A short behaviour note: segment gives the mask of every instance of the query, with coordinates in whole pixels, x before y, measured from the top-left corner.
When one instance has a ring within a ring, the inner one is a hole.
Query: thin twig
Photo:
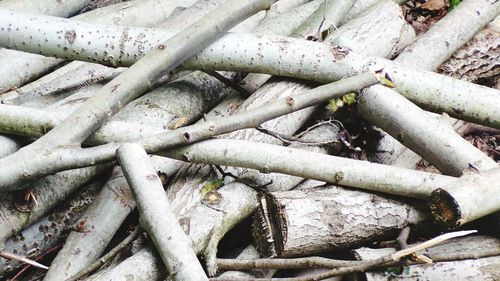
[[[35,261],[38,261],[42,259],[47,255],[62,248],[63,244],[59,244],[51,248],[39,256],[35,258]],[[28,270],[31,266],[32,265],[27,264],[27,265],[17,272],[15,276],[14,276],[9,280],[14,281],[20,278],[23,273]]]
[[[47,270],[49,268],[48,267],[33,260],[27,258],[23,256],[12,253],[1,251],[0,254],[0,256],[7,259],[16,260],[33,266],[38,268]]]
[[[215,78],[221,82],[225,85],[235,90],[239,93],[244,97],[249,97],[250,93],[245,89],[238,84],[231,80],[225,77],[216,71],[202,71],[205,73]]]
[[[364,272],[376,268],[393,264],[397,262],[403,257],[407,256],[416,252],[436,245],[453,238],[467,235],[478,232],[475,230],[469,231],[461,231],[444,234],[414,246],[408,247],[389,255],[387,255],[377,259],[365,261],[353,261],[331,260],[315,257],[309,260],[305,259],[289,259],[292,260],[298,260],[301,262],[291,262],[290,265],[298,265],[312,267],[319,267],[316,265],[331,263],[331,265],[337,267],[327,272],[303,277],[293,278],[249,279],[246,280],[262,281],[266,280],[287,281],[302,281],[321,280],[332,277],[344,275],[349,273],[360,272]],[[259,265],[260,264],[267,266],[266,268],[273,268],[268,265],[273,263],[272,259],[266,261],[263,259],[261,260],[257,260]],[[212,278],[211,281],[221,281],[226,279],[220,278]],[[275,264],[281,266],[285,264],[282,259]],[[342,262],[346,262],[347,266],[339,267]],[[224,261],[220,266],[221,268],[228,264]],[[234,265],[243,261],[232,261]],[[238,269],[243,270],[243,264],[238,264],[241,265]],[[255,267],[251,268],[244,268],[247,269],[255,269]],[[305,268],[303,267],[294,267],[297,268]],[[249,261],[244,261],[246,263]]]
[[[307,140],[301,139],[295,136],[293,136],[282,134],[259,126],[255,129],[262,133],[266,134],[275,138],[278,139],[284,143],[284,145],[289,145],[293,143],[312,146],[317,146],[329,144],[338,142],[338,140],[320,141],[311,140]]]
[[[142,233],[142,229],[138,226],[134,231],[129,234],[124,240],[111,250],[105,255],[93,263],[88,267],[80,271],[65,281],[76,281],[81,279],[94,272],[113,258],[117,255],[136,239],[138,235]]]

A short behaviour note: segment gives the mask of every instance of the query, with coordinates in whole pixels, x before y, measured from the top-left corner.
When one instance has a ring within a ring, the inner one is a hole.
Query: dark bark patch
[[[77,36],[75,31],[73,30],[69,31],[68,30],[65,34],[65,38],[66,40],[70,45],[73,44]]]
[[[349,53],[349,49],[338,46],[335,46],[331,48],[330,47],[330,51],[333,55],[335,59],[336,60],[340,60],[346,57]]]

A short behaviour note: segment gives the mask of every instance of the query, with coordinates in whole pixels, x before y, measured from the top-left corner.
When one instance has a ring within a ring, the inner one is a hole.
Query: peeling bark
[[[457,51],[446,61],[439,67],[439,71],[449,76],[466,81],[476,81],[481,79],[490,78],[500,74],[500,17],[498,17],[493,21],[487,27],[479,32],[465,45]]]

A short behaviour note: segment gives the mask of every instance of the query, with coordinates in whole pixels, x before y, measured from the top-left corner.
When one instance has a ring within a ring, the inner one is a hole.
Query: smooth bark
[[[121,3],[105,7],[76,16],[73,19],[80,21],[91,21],[95,23],[119,25],[148,26],[154,25],[166,19],[173,10],[179,6],[188,6],[196,0],[165,1],[155,0],[144,1],[140,0]],[[57,60],[37,55],[23,53],[10,50],[0,50],[1,71],[3,74],[0,80],[0,92],[4,92],[10,89],[19,87],[23,84],[39,77],[54,67],[60,64],[62,60]],[[142,17],[145,13],[149,17]],[[44,1],[47,2],[55,2],[53,1]],[[25,64],[29,65],[28,69]],[[14,0],[9,2],[16,2]]]
[[[448,241],[442,244],[427,249],[419,253],[427,256],[432,259],[435,263],[431,265],[423,264],[415,264],[411,265],[401,273],[393,276],[399,280],[414,280],[417,278],[420,280],[456,280],[458,275],[463,280],[494,280],[498,273],[498,264],[500,260],[497,256],[491,257],[491,254],[500,251],[500,245],[498,239],[486,236],[476,235],[474,236],[464,237]],[[354,251],[356,258],[360,260],[370,260],[395,252],[393,248],[374,249],[368,248],[361,248]],[[362,274],[366,277],[368,281],[387,280],[385,273],[381,271],[375,271]]]
[[[426,105],[428,109],[432,109],[434,101],[439,99],[440,107],[433,108],[438,112],[445,111],[451,116],[485,124],[491,126],[500,126],[497,106],[498,102],[497,91],[465,82],[461,82],[434,73],[407,68],[403,68],[398,64],[385,60],[362,56],[344,49],[318,48],[319,43],[295,41],[283,38],[272,38],[238,35],[227,35],[187,62],[184,66],[190,68],[201,68],[209,70],[239,70],[251,72],[261,72],[273,74],[291,76],[325,82],[335,80],[369,67],[373,70],[384,68],[396,82],[397,90],[408,97]],[[118,65],[121,59],[129,59],[131,63],[136,60],[134,54],[140,55],[148,50],[135,48],[120,50],[116,47],[113,51],[110,46],[118,46],[117,42],[105,40],[99,43],[94,40],[93,45],[108,46],[97,48],[98,52],[86,52],[90,46],[86,45],[76,46],[81,43],[77,40],[70,46],[61,39],[61,42],[51,42],[50,53],[58,51],[57,55],[82,59],[87,60],[98,60],[103,63]],[[486,5],[482,8],[488,11],[481,19],[485,18],[491,20],[491,10],[500,9],[500,3],[492,6]],[[23,45],[22,41],[27,39],[18,38],[18,48],[30,48],[31,43]],[[147,43],[151,42],[152,46],[160,39],[153,37],[147,37]],[[131,34],[141,32],[137,29],[129,29]],[[130,54],[128,58],[120,55],[120,51]],[[115,38],[120,38],[120,31],[115,31]],[[43,43],[46,37],[35,39]],[[99,27],[107,32],[111,32],[109,28]],[[84,30],[78,30],[74,27],[75,32],[80,34]],[[52,24],[48,24],[47,30],[51,30]],[[457,95],[463,91],[468,94]],[[475,98],[470,98],[475,91]],[[88,27],[92,30],[98,27]],[[258,47],[264,45],[268,48]],[[432,95],[433,99],[427,99]]]
[[[378,82],[373,74],[365,73],[323,86],[318,87],[305,93],[289,96],[251,111],[245,112],[218,120],[205,122],[183,128],[177,129],[153,136],[142,141],[147,151],[151,153],[162,151],[176,146],[188,144],[220,134],[244,128],[252,128],[261,124],[265,121],[323,102],[333,97],[340,96],[355,91]],[[75,168],[81,166],[86,166],[110,160],[114,157],[113,151],[117,148],[117,144],[111,144],[85,149],[68,149],[58,150],[54,153],[49,152],[34,158],[30,158],[28,162],[8,166],[10,171],[5,171],[1,175],[2,185],[6,189],[19,187],[13,183],[31,178],[37,177],[55,172],[61,169]],[[20,150],[24,155],[14,154],[0,160],[0,162],[7,163],[18,157],[23,158],[33,152]],[[51,134],[50,138],[38,139],[42,142],[35,143],[40,147],[58,133],[50,134],[57,129],[53,129],[46,135]],[[61,130],[65,127],[55,127]],[[37,147],[31,149],[37,152]],[[42,147],[39,149],[48,149]]]
[[[139,96],[151,86],[152,81],[163,73],[168,73],[190,56],[214,40],[237,23],[259,10],[265,9],[273,3],[269,0],[257,0],[241,5],[231,2],[236,0],[231,0],[225,4],[226,9],[215,11],[174,36],[136,63],[130,68],[108,83],[94,96],[88,100],[60,124],[35,142],[13,154],[0,160],[2,164],[12,163],[11,167],[16,166],[21,167],[27,160],[60,145],[80,144],[100,126],[105,121],[129,102]]]
[[[138,144],[126,143],[119,147],[117,151],[117,158],[119,163],[128,182],[137,205],[140,216],[140,222],[142,226],[146,231],[157,249],[172,278],[179,281],[190,280],[195,281],[208,279],[196,255],[191,246],[191,242],[179,224],[176,216],[173,212],[171,208],[159,177],[150,165],[147,164],[147,155],[143,148]]]

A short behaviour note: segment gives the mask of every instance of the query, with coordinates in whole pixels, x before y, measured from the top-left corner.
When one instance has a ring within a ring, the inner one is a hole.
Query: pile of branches
[[[51,0],[1,0],[0,7],[0,80],[0,242],[0,276],[14,280],[214,280],[321,280],[337,276],[362,274],[369,281],[395,277],[431,280],[486,279],[499,275],[500,240],[485,235],[498,220],[494,214],[500,210],[498,147],[491,147],[488,155],[461,136],[475,129],[498,137],[500,126],[500,90],[474,83],[499,80],[500,0],[465,0],[418,37],[404,16],[399,1],[381,0],[197,0],[135,0],[131,1]],[[434,173],[418,170],[423,159],[436,168]],[[447,241],[452,238],[478,232],[464,229],[479,228],[479,234]]]

